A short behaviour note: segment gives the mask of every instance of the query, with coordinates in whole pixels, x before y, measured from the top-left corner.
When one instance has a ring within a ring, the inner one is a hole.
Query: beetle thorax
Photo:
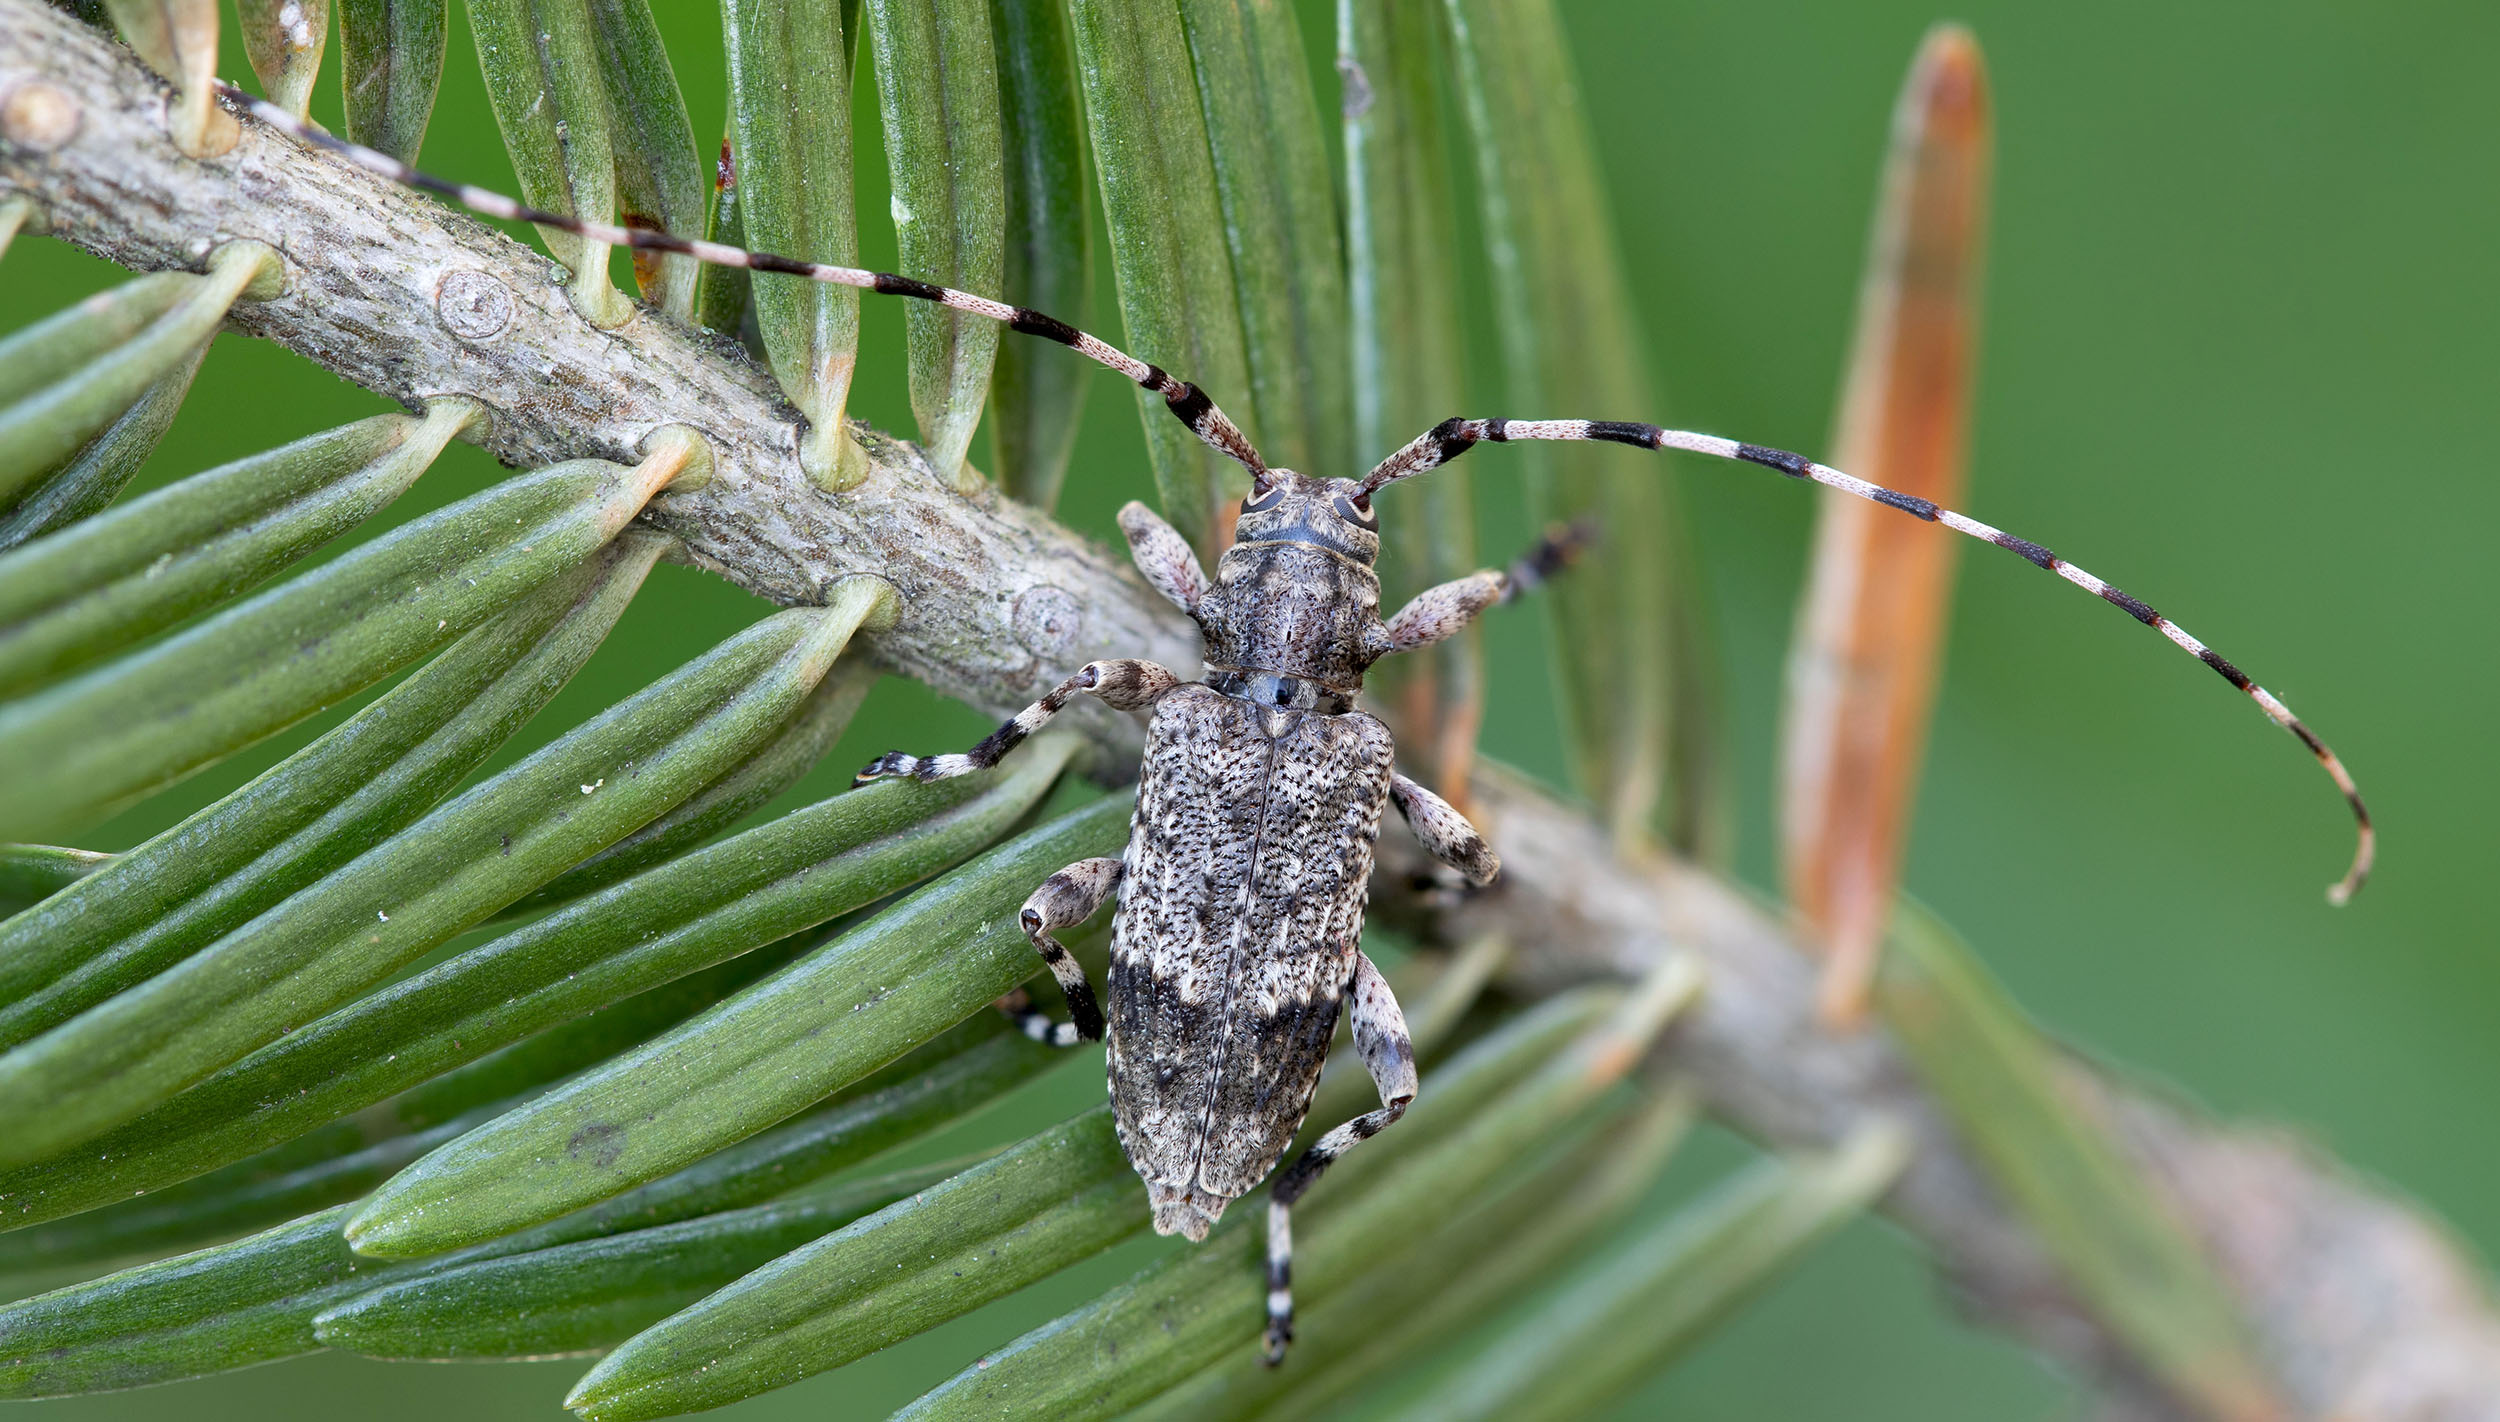
[[[1362,683],[1367,639],[1379,623],[1380,582],[1372,567],[1380,542],[1368,508],[1354,500],[1351,480],[1313,480],[1279,469],[1253,491],[1236,523],[1235,544],[1223,554],[1198,614],[1205,638],[1209,686],[1270,706],[1335,713],[1347,709]]]

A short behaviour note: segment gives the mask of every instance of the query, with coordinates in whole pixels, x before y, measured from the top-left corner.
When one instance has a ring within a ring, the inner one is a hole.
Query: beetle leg
[[[996,1004],[1033,1040],[1063,1047],[1103,1038],[1104,1018],[1083,967],[1052,935],[1052,930],[1069,928],[1090,918],[1117,889],[1125,867],[1118,857],[1081,860],[1051,875],[1024,903],[1020,920],[1027,937],[1059,983],[1072,1020],[1059,1023],[1033,1004],[1021,988]]]
[[[1377,634],[1377,654],[1382,655],[1408,651],[1439,642],[1459,632],[1485,610],[1502,601],[1509,581],[1505,573],[1494,570],[1481,570],[1470,575],[1425,589],[1403,606]]]
[[[854,787],[878,778],[907,775],[924,782],[953,777],[994,766],[1011,750],[1048,723],[1077,693],[1092,694],[1117,711],[1145,709],[1182,680],[1176,674],[1156,663],[1135,658],[1093,661],[986,737],[969,752],[920,757],[897,751],[888,753],[869,763],[854,779]]]
[[[1506,570],[1484,570],[1426,589],[1411,600],[1373,634],[1369,649],[1375,657],[1425,647],[1456,634],[1485,610],[1531,592],[1569,563],[1591,538],[1585,527],[1555,526]]]
[[[1481,887],[1493,881],[1500,869],[1500,860],[1483,836],[1459,811],[1428,789],[1400,773],[1392,778],[1391,796],[1421,844],[1433,858],[1463,874],[1471,885]]]
[[[1195,616],[1209,582],[1194,551],[1178,531],[1142,502],[1131,501],[1121,509],[1117,520],[1128,541],[1135,564],[1151,586],[1185,612]]]
[[[1347,991],[1354,1039],[1358,1051],[1381,1096],[1383,1105],[1327,1132],[1277,1178],[1271,1190],[1268,1226],[1268,1314],[1264,1357],[1269,1366],[1280,1364],[1292,1335],[1293,1306],[1290,1285],[1291,1239],[1290,1214],[1292,1205],[1340,1154],[1399,1119],[1417,1094],[1418,1078],[1412,1042],[1402,1012],[1388,983],[1368,957],[1358,952],[1355,971]]]

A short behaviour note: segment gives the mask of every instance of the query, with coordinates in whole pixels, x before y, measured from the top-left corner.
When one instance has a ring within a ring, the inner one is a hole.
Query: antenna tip
[[[2375,828],[2365,822],[2360,829],[2359,840],[2353,862],[2345,876],[2326,891],[2329,904],[2339,908],[2347,905],[2365,884],[2373,866],[2375,851]]]

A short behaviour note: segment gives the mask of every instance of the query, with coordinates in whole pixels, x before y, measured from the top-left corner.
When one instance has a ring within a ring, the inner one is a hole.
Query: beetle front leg
[[[1499,874],[1500,860],[1480,831],[1447,801],[1401,773],[1392,778],[1391,796],[1424,849],[1435,859],[1464,875],[1470,885],[1482,888]]]
[[[1385,655],[1413,650],[1436,643],[1458,633],[1485,610],[1505,600],[1510,581],[1504,572],[1484,570],[1425,589],[1408,602],[1376,633],[1375,653]]]
[[[1456,634],[1487,609],[1532,591],[1571,561],[1591,537],[1587,530],[1577,525],[1551,529],[1506,570],[1484,570],[1423,590],[1376,630],[1369,649],[1375,657],[1426,647]]]
[[[1091,694],[1118,711],[1142,710],[1181,681],[1175,673],[1154,662],[1137,659],[1093,661],[999,727],[969,752],[920,757],[897,751],[875,759],[854,778],[854,787],[882,777],[907,775],[924,782],[961,775],[995,766],[1008,752],[1042,728],[1077,694]]]
[[[1133,561],[1151,586],[1185,612],[1195,616],[1209,582],[1188,540],[1144,503],[1132,500],[1119,511],[1118,522],[1130,546]]]
[[[1268,1322],[1264,1339],[1264,1360],[1270,1367],[1281,1363],[1292,1336],[1293,1307],[1290,1283],[1292,1205],[1338,1156],[1400,1119],[1418,1092],[1418,1077],[1413,1046],[1402,1012],[1389,985],[1368,956],[1357,952],[1355,972],[1348,988],[1351,1022],[1356,1047],[1379,1092],[1383,1105],[1327,1132],[1277,1178],[1271,1190],[1268,1226]]]
[[[996,1004],[1034,1041],[1064,1047],[1104,1037],[1104,1017],[1083,967],[1052,935],[1052,931],[1074,926],[1091,917],[1116,891],[1125,871],[1122,860],[1113,856],[1081,860],[1051,875],[1025,902],[1020,917],[1024,932],[1057,981],[1070,1012],[1070,1021],[1058,1022],[1033,1005],[1020,988]]]

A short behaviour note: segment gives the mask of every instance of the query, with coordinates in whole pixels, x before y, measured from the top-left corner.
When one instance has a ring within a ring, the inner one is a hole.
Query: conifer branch
[[[999,713],[1024,705],[1087,659],[1120,654],[1187,664],[1196,656],[1194,629],[1146,591],[1125,561],[992,490],[966,500],[909,443],[856,426],[870,468],[864,483],[837,496],[816,488],[797,460],[803,426],[762,367],[725,341],[672,324],[646,307],[615,329],[591,328],[567,303],[556,263],[464,215],[323,155],[248,119],[232,152],[203,162],[182,156],[164,127],[170,91],[126,50],[41,0],[0,4],[0,193],[31,197],[46,231],[131,270],[197,269],[211,246],[242,236],[265,241],[286,257],[287,292],[236,313],[235,328],[273,340],[348,380],[409,407],[450,392],[473,395],[492,415],[478,442],[517,468],[594,455],[634,463],[643,439],[672,422],[698,430],[710,445],[715,476],[706,488],[659,499],[645,518],[678,538],[685,558],[781,605],[817,603],[843,576],[875,570],[898,588],[900,617],[874,644],[883,665]],[[1072,708],[1097,736],[1135,746],[1136,732],[1110,713]],[[273,410],[272,442],[291,432]]]
[[[642,312],[618,328],[595,330],[571,309],[550,260],[461,216],[247,121],[232,153],[205,161],[182,156],[166,132],[169,91],[126,51],[43,0],[0,0],[0,199],[30,197],[47,231],[130,269],[196,268],[223,241],[257,238],[285,254],[288,292],[235,311],[234,323],[404,405],[458,393],[492,408],[483,444],[519,467],[591,455],[632,460],[643,438],[668,423],[694,427],[711,443],[716,477],[704,489],[665,496],[645,517],[680,540],[685,557],[778,604],[816,603],[843,577],[873,572],[901,591],[900,618],[874,645],[885,666],[994,713],[1017,708],[1086,659],[1117,654],[1194,665],[1194,632],[1113,555],[995,493],[966,499],[909,444],[860,427],[869,477],[838,497],[815,488],[798,464],[799,423],[762,368],[731,347]],[[1670,1047],[1725,1121],[1773,1146],[1830,1145],[1871,1114],[1899,1118],[1915,1132],[1916,1161],[1885,1208],[1925,1245],[1974,1317],[2016,1334],[2105,1388],[2117,1416],[2181,1416],[2132,1366],[2112,1335],[2077,1305],[2038,1243],[2005,1207],[1888,1038],[1875,1030],[1837,1037],[1816,1024],[1814,963],[1745,890],[1681,862],[1621,860],[1589,816],[1508,775],[1485,774],[1475,792],[1507,861],[1503,886],[1457,909],[1449,929],[1505,933],[1529,988],[1644,972],[1671,943],[1707,960],[1711,986]],[[2491,1416],[2500,1392],[2500,1330],[2478,1270],[2435,1223],[2354,1179],[2324,1154],[2262,1131],[2216,1126],[2077,1060],[2068,1073],[2075,1094],[2105,1116],[2213,1259],[2250,1317],[2261,1353],[2297,1414],[2417,1418]],[[1137,743],[1134,727],[1100,714],[1085,729],[1114,752]],[[1396,832],[1384,836],[1384,884],[1398,882],[1412,852]]]

